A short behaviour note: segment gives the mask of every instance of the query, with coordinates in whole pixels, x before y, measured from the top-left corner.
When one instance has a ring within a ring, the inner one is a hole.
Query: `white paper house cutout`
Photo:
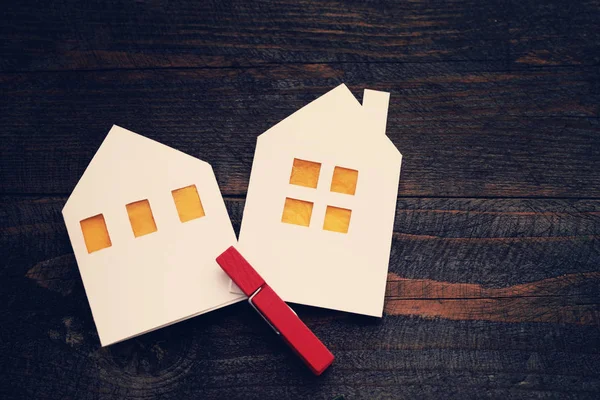
[[[63,214],[102,345],[107,345],[240,301],[244,296],[228,292],[229,279],[214,260],[218,255],[237,241],[211,166],[205,162],[117,126],[113,126],[63,208]],[[181,223],[171,191],[195,184],[206,216]],[[88,253],[80,222],[98,214],[103,214],[112,246]],[[138,237],[134,236],[126,208],[127,203],[148,199],[156,225],[157,231]]]
[[[382,315],[402,155],[385,134],[389,97],[389,93],[370,90],[364,90],[363,106],[359,103],[346,86],[342,84],[304,107],[258,137],[238,246],[241,252],[285,301],[374,316]],[[317,188],[289,184],[294,158],[321,164]],[[296,199],[313,203],[310,225],[306,227],[282,222],[282,214],[286,198]],[[330,191],[335,166],[359,171],[354,195]],[[347,233],[334,232],[323,229],[327,205],[352,210]],[[233,284],[232,291],[237,293],[237,288]]]

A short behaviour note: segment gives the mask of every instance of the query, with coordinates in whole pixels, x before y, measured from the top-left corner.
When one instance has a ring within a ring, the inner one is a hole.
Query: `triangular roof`
[[[346,142],[355,141],[364,143],[366,148],[379,149],[383,146],[392,152],[400,155],[399,151],[390,139],[385,135],[389,100],[389,93],[365,89],[362,106],[345,84],[340,85],[319,97],[281,121],[259,136],[259,140],[271,139],[276,136],[282,140],[310,140],[333,140]]]
[[[121,185],[135,186],[143,183],[143,179],[151,178],[153,182],[176,182],[182,168],[212,168],[208,163],[116,125],[113,126],[92,159],[66,203],[65,208],[69,207],[71,202],[76,201],[80,193],[93,191],[99,198],[121,192],[118,189]],[[148,188],[144,186],[143,190],[147,192]]]

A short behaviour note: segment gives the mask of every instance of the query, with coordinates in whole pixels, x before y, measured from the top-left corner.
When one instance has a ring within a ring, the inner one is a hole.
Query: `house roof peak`
[[[370,120],[369,123],[378,134],[385,135],[386,131],[387,118],[389,105],[390,93],[386,92],[369,89],[364,89],[362,106],[366,116]],[[359,107],[361,105],[346,85],[342,83],[325,95],[336,93],[345,92],[346,96],[353,99]]]

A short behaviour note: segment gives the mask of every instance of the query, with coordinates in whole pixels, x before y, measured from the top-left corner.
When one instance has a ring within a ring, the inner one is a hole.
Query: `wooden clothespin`
[[[334,356],[327,348],[301,320],[293,310],[282,300],[238,251],[232,246],[215,259],[221,267],[248,298],[249,303],[284,340],[314,373],[319,376],[334,361]]]

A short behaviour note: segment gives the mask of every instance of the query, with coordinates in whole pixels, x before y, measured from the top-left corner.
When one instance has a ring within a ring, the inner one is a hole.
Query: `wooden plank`
[[[42,3],[27,0],[7,4],[3,9],[3,28],[0,32],[0,70],[13,71],[134,68],[235,67],[270,63],[399,62],[469,61],[474,60],[502,61],[509,65],[591,65],[599,63],[597,21],[600,17],[598,0],[574,2],[515,0],[433,2],[422,0],[401,3],[388,1],[341,3],[337,1],[313,2],[305,1],[248,2],[241,0],[222,2],[180,2],[175,5],[164,1],[140,2],[124,2],[116,0],[83,2],[74,0]]]
[[[100,348],[94,325],[60,213],[66,197],[1,197],[0,240],[3,249],[1,302],[0,347],[0,372],[5,383],[0,390],[4,398],[31,398],[52,399],[75,398],[139,399],[158,396],[162,398],[329,399],[342,394],[349,398],[445,398],[470,399],[506,397],[519,399],[564,398],[596,398],[600,391],[599,244],[600,200],[488,199],[400,199],[397,211],[385,316],[381,320],[307,307],[293,306],[298,314],[332,351],[338,360],[321,378],[315,378],[255,313],[242,303],[106,348]],[[238,230],[244,203],[242,199],[227,199],[227,208]]]
[[[255,314],[249,312],[240,304],[104,349],[98,349],[90,320],[73,313],[79,312],[76,306],[62,302],[62,314],[27,316],[10,325],[13,332],[23,332],[23,337],[9,348],[4,341],[2,367],[11,368],[9,390],[32,397],[53,398],[68,397],[141,398],[149,395],[170,398],[224,398],[218,396],[229,395],[233,398],[297,398],[331,398],[335,395],[363,398],[373,394],[390,397],[401,394],[432,397],[445,391],[470,394],[475,399],[476,390],[484,393],[511,394],[516,398],[558,397],[570,393],[578,398],[592,397],[598,390],[598,328],[548,324],[502,324],[472,321],[428,321],[399,317],[387,317],[383,323],[366,323],[346,315],[315,315],[313,311],[300,309],[302,319],[312,315],[308,322],[333,348],[339,360],[319,380],[313,379],[300,362]]]
[[[470,282],[493,288],[500,288],[538,281],[557,276],[598,271],[599,251],[600,217],[597,200],[486,199],[399,199],[395,223],[395,232],[390,263],[392,272],[401,277],[459,283]]]
[[[600,200],[484,199],[414,199],[399,199],[393,238],[388,285],[389,300],[438,299],[463,299],[521,297],[592,297],[600,292],[598,285],[600,234]],[[6,196],[1,203],[6,215],[0,228],[3,244],[9,251],[4,260],[9,267],[0,271],[0,275],[7,278],[27,276],[42,285],[56,287],[55,291],[68,293],[79,277],[60,211],[67,198],[61,197],[23,198]],[[235,229],[239,230],[244,203],[243,199],[227,199],[226,203]]]
[[[399,194],[406,196],[515,197],[597,197],[600,190],[600,140],[598,119],[600,98],[594,88],[597,71],[592,68],[549,68],[532,71],[507,72],[500,64],[446,63],[442,64],[358,64],[271,66],[262,68],[170,71],[122,71],[55,73],[0,74],[3,95],[0,99],[0,142],[0,193],[69,194],[112,124],[118,124],[210,162],[213,166],[223,194],[239,196],[246,193],[256,137],[274,124],[341,82],[346,82],[360,99],[364,87],[392,91],[387,134],[405,155]]]
[[[599,50],[600,36],[598,29],[589,29],[589,25],[600,19],[600,3],[596,1],[582,2],[576,5],[571,2],[551,1],[543,4],[533,1],[512,0],[510,4],[508,30],[510,37],[510,59],[517,67],[521,65],[556,65],[573,64],[596,65],[600,64],[600,54]]]
[[[103,349],[99,348],[87,303],[76,300],[83,294],[81,287],[67,298],[27,284],[21,295],[36,299],[0,328],[5,339],[0,344],[3,355],[0,366],[7,378],[3,391],[9,398],[16,397],[55,399],[70,397],[83,398],[134,399],[160,396],[169,399],[192,398],[260,398],[329,399],[341,394],[354,398],[393,398],[399,396],[418,398],[436,398],[447,392],[444,398],[473,398],[507,396],[511,398],[559,398],[568,395],[574,398],[594,398],[600,389],[599,332],[596,326],[538,323],[498,323],[479,321],[426,320],[406,317],[387,316],[380,322],[365,320],[351,315],[297,307],[299,314],[336,355],[337,361],[318,381],[256,314],[239,304]]]

